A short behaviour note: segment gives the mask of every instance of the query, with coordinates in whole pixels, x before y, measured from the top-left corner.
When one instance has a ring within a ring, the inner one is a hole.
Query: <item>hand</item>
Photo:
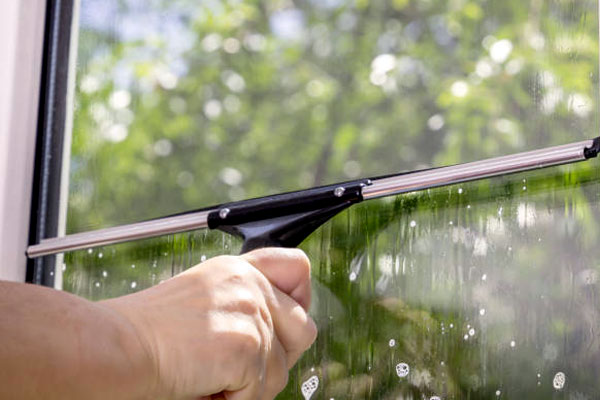
[[[133,327],[146,354],[152,362],[147,373],[151,382],[147,398],[187,399],[191,398],[210,399],[212,395],[229,400],[271,400],[286,386],[289,369],[316,338],[316,326],[306,312],[310,304],[310,263],[302,251],[294,249],[273,249],[258,250],[242,256],[224,256],[213,258],[152,288],[127,296],[98,303],[118,314]]]

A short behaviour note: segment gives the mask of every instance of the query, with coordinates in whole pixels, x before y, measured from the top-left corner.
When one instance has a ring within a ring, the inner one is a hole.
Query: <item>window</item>
[[[446,398],[475,398],[544,399],[554,396],[579,396],[592,399],[600,393],[595,366],[600,356],[594,331],[600,320],[598,297],[598,228],[600,176],[595,162],[547,170],[370,201],[351,207],[317,230],[302,246],[313,262],[313,303],[311,311],[320,331],[316,342],[292,371],[289,384],[279,399],[301,399],[304,384],[307,398],[325,399]],[[67,253],[64,289],[95,299],[132,292],[155,284],[213,255],[238,251],[239,242],[227,235],[213,231],[199,231],[150,240]]]
[[[591,138],[598,132],[598,2],[589,1],[471,1],[397,0],[390,2],[358,1],[112,1],[82,0],[79,6],[79,36],[67,222],[69,234],[133,222],[220,203],[403,170],[465,162]],[[595,161],[371,200],[355,205],[320,227],[301,246],[313,261],[314,303],[311,311],[319,327],[318,341],[296,366],[281,399],[490,398],[596,398],[600,392],[595,373],[600,354],[594,330],[598,323],[598,169]],[[241,241],[214,229],[67,252],[58,278],[63,289],[95,300],[144,289],[213,255],[239,252]]]
[[[597,109],[598,53],[597,1],[525,1],[416,1],[268,1],[118,1],[82,0],[80,9],[73,138],[67,224],[69,233],[128,223],[227,202],[359,178],[475,160],[587,139],[598,133]]]

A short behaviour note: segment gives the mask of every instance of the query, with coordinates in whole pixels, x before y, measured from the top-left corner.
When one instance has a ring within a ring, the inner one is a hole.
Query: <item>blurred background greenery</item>
[[[132,222],[229,201],[350,179],[474,160],[590,138],[598,135],[598,3],[590,0],[360,0],[232,1],[150,0],[81,0],[68,218],[69,233]],[[311,312],[320,328],[317,342],[292,371],[290,383],[279,399],[350,399],[600,399],[597,372],[600,366],[599,246],[600,189],[597,160],[584,163],[366,202],[341,213],[301,244],[313,262],[314,303]],[[65,254],[63,289],[93,299],[117,296],[151,286],[213,255],[239,252],[240,241],[219,232],[201,231]],[[317,390],[306,397],[301,385],[318,378]]]
[[[230,201],[361,177],[468,161],[589,138],[598,133],[598,2],[591,0],[373,0],[272,0],[210,0],[81,0],[79,43],[68,218],[69,233],[141,220]]]

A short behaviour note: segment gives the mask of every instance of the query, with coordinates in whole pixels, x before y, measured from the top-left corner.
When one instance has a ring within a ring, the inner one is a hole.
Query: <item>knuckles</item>
[[[220,336],[220,343],[219,347],[225,350],[220,355],[221,360],[220,365],[225,367],[224,373],[229,377],[228,379],[233,386],[241,388],[246,386],[251,383],[261,379],[264,374],[264,366],[267,355],[264,339],[258,329],[254,326],[248,326],[244,327],[240,327]]]
[[[249,330],[239,331],[231,334],[231,339],[234,343],[232,348],[238,349],[234,353],[242,357],[247,357],[251,364],[258,362],[264,357],[264,347],[262,335],[255,329],[247,329]]]

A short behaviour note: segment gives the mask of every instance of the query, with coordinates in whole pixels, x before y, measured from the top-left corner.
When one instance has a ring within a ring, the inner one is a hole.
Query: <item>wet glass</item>
[[[355,178],[474,160],[591,138],[598,133],[598,2],[594,0],[392,0],[260,1],[250,0],[80,0],[73,134],[68,211],[68,233],[138,221],[225,202]]]
[[[600,382],[596,377],[600,362],[600,344],[597,331],[600,324],[600,256],[598,219],[600,215],[600,172],[597,159],[583,163],[363,202],[334,217],[301,245],[312,260],[313,298],[311,313],[319,328],[318,339],[290,373],[290,382],[278,399],[579,399],[592,399],[600,397]],[[132,292],[150,286],[212,255],[239,252],[240,242],[219,232],[202,231],[66,254],[63,276],[65,290],[94,299]]]

